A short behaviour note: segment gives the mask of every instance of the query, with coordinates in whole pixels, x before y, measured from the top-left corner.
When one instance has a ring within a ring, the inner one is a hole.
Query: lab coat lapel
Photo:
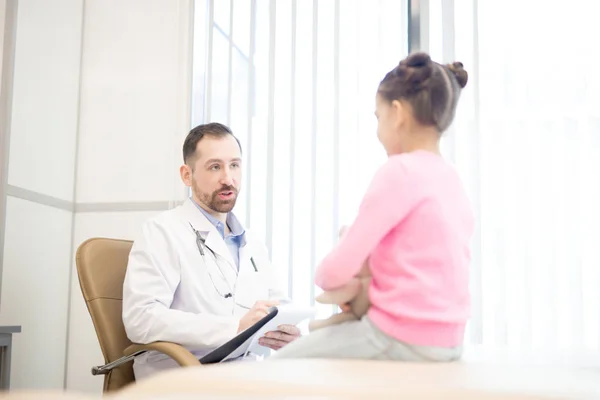
[[[246,231],[246,245],[240,248],[240,266],[238,284],[236,288],[236,301],[246,307],[252,307],[255,302],[259,300],[265,300],[270,298],[271,276],[268,265],[265,261],[264,254],[262,250],[263,245],[254,241],[248,231]]]
[[[251,260],[252,254],[248,251],[249,247],[247,242],[245,246],[240,247],[239,254],[239,271],[241,275],[241,273],[250,272],[250,270],[253,270],[251,266]]]
[[[246,230],[246,244],[240,248],[239,255],[239,269],[240,273],[250,273],[252,274],[261,270],[262,265],[264,261],[257,250],[262,246],[258,243],[254,242],[252,235]]]
[[[219,265],[223,265],[223,260],[226,260],[227,268],[222,267],[222,271],[230,282],[234,284],[237,277],[237,269],[230,252],[225,242],[216,228],[197,208],[190,198],[182,205],[186,216],[195,229],[198,230],[205,241],[205,245],[216,255]]]

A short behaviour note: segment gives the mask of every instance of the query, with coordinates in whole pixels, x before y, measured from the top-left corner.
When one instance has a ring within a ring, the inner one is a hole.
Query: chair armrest
[[[124,356],[129,356],[139,352],[152,351],[157,351],[170,357],[183,367],[200,365],[199,360],[192,353],[182,346],[176,343],[159,341],[147,344],[133,344],[126,348],[124,352]]]

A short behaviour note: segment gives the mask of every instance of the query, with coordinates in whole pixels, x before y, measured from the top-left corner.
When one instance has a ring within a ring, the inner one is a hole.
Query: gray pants
[[[328,326],[312,332],[308,335],[300,338],[276,352],[268,359],[299,358],[323,358],[387,360],[421,362],[448,362],[458,360],[462,354],[462,346],[451,348],[412,345],[393,339],[378,329],[366,315],[360,320],[348,322],[342,324]]]

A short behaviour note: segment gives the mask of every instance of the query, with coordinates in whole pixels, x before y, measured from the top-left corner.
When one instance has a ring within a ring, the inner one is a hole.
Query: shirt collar
[[[235,215],[231,212],[227,213],[227,217],[226,221],[230,231],[230,235],[227,237],[238,238],[243,245],[245,242],[245,230]],[[204,209],[192,198],[190,198],[192,202],[202,213],[217,230],[221,235],[224,239],[224,227],[221,221],[218,220]]]

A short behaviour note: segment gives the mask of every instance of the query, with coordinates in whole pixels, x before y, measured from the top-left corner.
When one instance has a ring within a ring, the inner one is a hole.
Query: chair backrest
[[[129,255],[133,241],[103,238],[92,238],[82,243],[79,247],[76,254],[76,263],[80,287],[94,326],[103,355],[106,363],[112,362],[122,357],[125,349],[132,344],[127,337],[122,320],[122,291]],[[132,362],[128,362],[112,370],[104,379],[104,392],[114,391],[134,381]]]

